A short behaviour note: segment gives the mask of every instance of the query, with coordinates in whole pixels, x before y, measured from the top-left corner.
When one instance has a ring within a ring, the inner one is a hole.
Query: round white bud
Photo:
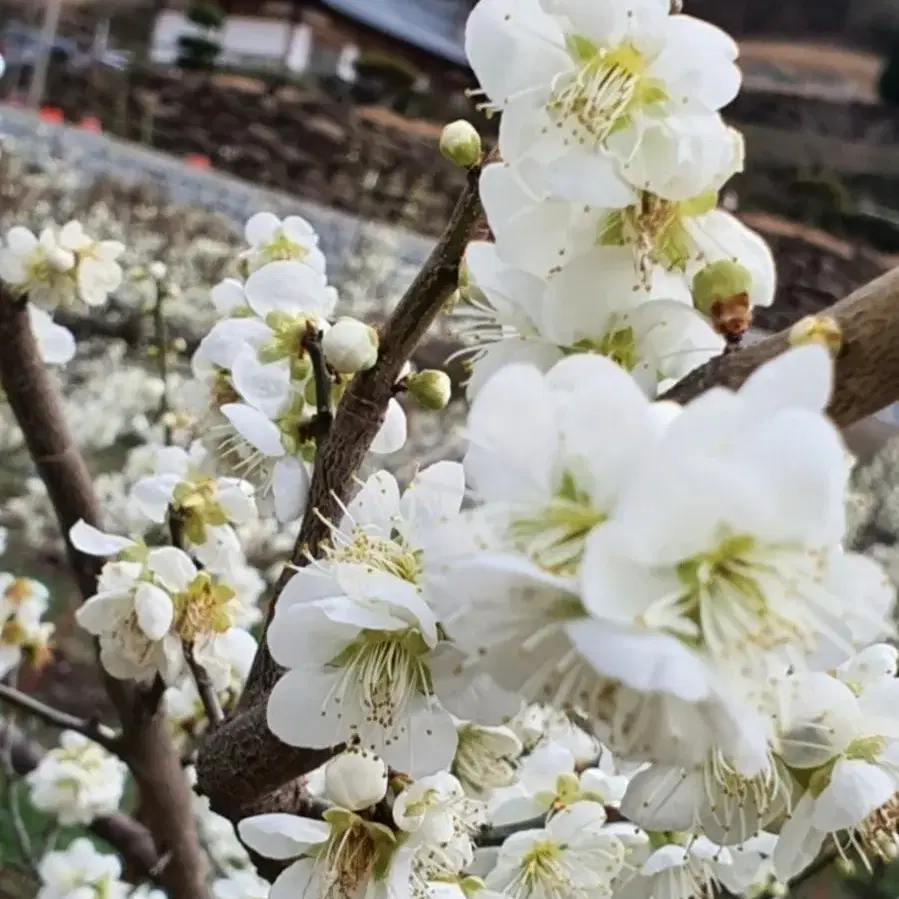
[[[163,280],[166,276],[168,270],[166,265],[160,261],[154,261],[149,265],[148,270],[149,274],[154,280],[159,281]]]
[[[451,162],[460,167],[469,168],[475,166],[481,161],[482,151],[482,143],[479,133],[472,124],[465,120],[460,119],[445,126],[442,132],[439,144],[439,148],[442,155]]]
[[[349,317],[342,317],[322,336],[322,347],[327,361],[338,373],[351,374],[369,369],[377,362],[379,344],[377,331],[359,320]]]
[[[370,752],[354,747],[332,758],[325,766],[324,783],[324,796],[338,807],[352,811],[356,811],[373,806],[382,800],[386,794],[388,782],[388,768],[382,759]]]
[[[408,391],[418,402],[423,408],[434,411],[438,411],[446,407],[452,397],[452,381],[447,373],[439,370],[428,369],[411,375],[406,380],[406,386]]]
[[[55,247],[47,253],[47,262],[50,267],[59,273],[63,273],[68,271],[74,267],[76,263],[76,258],[73,252],[62,247]]]

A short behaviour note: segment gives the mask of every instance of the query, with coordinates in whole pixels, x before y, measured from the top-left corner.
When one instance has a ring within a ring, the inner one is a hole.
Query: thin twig
[[[98,744],[111,753],[121,757],[122,751],[121,740],[113,730],[94,720],[80,718],[49,706],[11,686],[0,684],[0,703],[4,703],[36,717],[56,728],[77,732]]]
[[[29,869],[30,873],[39,878],[37,861],[28,831],[22,818],[16,779],[16,773],[13,761],[13,734],[11,730],[7,730],[3,735],[2,748],[0,748],[0,760],[3,770],[5,783],[3,790],[6,808],[23,864]],[[12,678],[15,679],[15,672],[13,672]]]
[[[313,435],[317,441],[321,441],[327,434],[332,424],[331,381],[321,343],[321,333],[311,327],[303,341],[303,346],[308,353],[312,366],[316,398],[316,412],[314,422]]]
[[[224,719],[224,714],[217,694],[206,670],[196,659],[193,644],[184,641],[183,648],[185,659],[195,681],[199,695],[208,719],[210,729],[218,727]]]
[[[165,446],[171,446],[173,437],[172,429],[168,420],[170,409],[169,384],[168,377],[168,334],[167,323],[164,310],[164,302],[167,295],[162,283],[154,280],[156,295],[153,312],[155,345],[157,356],[157,363],[159,376],[162,382],[162,394],[159,402],[158,413],[159,419],[163,424],[163,442]]]

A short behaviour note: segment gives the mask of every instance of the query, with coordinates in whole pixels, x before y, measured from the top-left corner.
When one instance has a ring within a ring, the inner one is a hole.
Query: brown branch
[[[843,349],[836,363],[834,391],[828,413],[838,426],[847,427],[888,406],[899,398],[899,269],[894,269],[852,293],[823,312],[836,319],[842,329]],[[754,345],[717,358],[690,374],[669,391],[664,398],[686,403],[715,385],[737,389],[753,371],[789,348],[787,329]]]
[[[127,815],[118,812],[95,820],[88,826],[91,833],[105,842],[121,855],[129,867],[142,872],[149,879],[159,882],[159,873],[161,860],[156,850],[152,836],[146,828]],[[37,767],[44,755],[44,750],[37,743],[30,739],[14,724],[0,720],[0,744],[9,746],[12,766],[18,776],[24,776]]]
[[[378,362],[373,368],[354,377],[339,406],[329,432],[317,450],[309,500],[292,560],[296,567],[305,565],[307,557],[317,555],[330,534],[326,521],[337,519],[354,477],[382,423],[396,381],[404,365],[458,283],[459,266],[471,234],[482,213],[478,192],[479,169],[472,169],[445,232],[381,332]],[[209,796],[213,810],[235,821],[247,813],[248,806],[324,763],[334,751],[291,748],[279,742],[266,727],[266,697],[281,673],[270,655],[263,636],[237,714],[201,742],[197,765],[199,790]],[[287,566],[278,581],[266,624],[270,622],[276,600],[295,569]],[[290,792],[284,798],[269,797],[265,811],[290,808]]]
[[[120,755],[121,751],[119,739],[114,732],[95,720],[79,718],[49,706],[13,687],[0,683],[0,703],[5,703],[42,720],[53,727],[77,732],[98,744],[114,755]]]
[[[208,728],[213,729],[219,726],[224,719],[224,713],[215,690],[206,669],[197,661],[192,644],[185,642],[183,646],[183,650],[186,662],[196,684],[198,693],[208,720]]]
[[[21,429],[31,457],[45,485],[66,543],[68,557],[82,597],[94,595],[102,560],[79,552],[69,541],[69,529],[80,519],[102,529],[100,509],[84,459],[74,444],[57,395],[49,379],[29,323],[26,307],[0,292],[0,386]],[[161,711],[149,708],[133,683],[114,680],[104,672],[104,684],[122,725],[121,750],[139,788],[146,823],[154,837],[159,854],[172,853],[159,878],[171,899],[198,899],[207,895],[203,862],[196,835],[190,793]]]

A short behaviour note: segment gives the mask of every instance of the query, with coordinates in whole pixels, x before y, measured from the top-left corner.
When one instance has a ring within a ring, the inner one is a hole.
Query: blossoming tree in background
[[[778,890],[835,854],[870,867],[899,848],[899,656],[892,646],[894,591],[874,561],[843,550],[849,460],[839,429],[899,397],[894,273],[787,333],[745,348],[753,308],[773,302],[775,269],[765,242],[717,205],[718,192],[743,163],[742,139],[718,114],[738,91],[737,46],[724,33],[657,0],[479,0],[468,22],[466,46],[488,108],[501,115],[497,148],[486,152],[470,124],[448,125],[440,150],[468,172],[468,185],[432,257],[382,329],[339,315],[316,233],[304,219],[254,215],[233,276],[211,291],[219,319],[193,354],[191,389],[162,417],[155,469],[133,485],[134,532],[111,534],[44,367],[71,359],[75,341],[52,317],[58,306],[100,305],[121,283],[120,245],[92,240],[76,222],[35,235],[14,227],[0,255],[0,381],[58,515],[84,601],[75,619],[92,636],[118,722],[115,728],[52,710],[12,686],[19,665],[49,656],[48,591],[12,574],[0,579],[0,701],[62,729],[59,746],[42,755],[10,722],[2,727],[34,806],[97,835],[117,856],[81,838],[34,861],[42,899],[305,897],[468,899],[691,899],[721,888],[743,896]],[[406,360],[437,315],[452,311],[468,341],[470,407],[465,458],[428,465],[403,485],[376,463],[406,442],[405,404],[441,409],[452,389],[444,372],[413,371]],[[259,589],[248,582],[241,531],[260,516],[300,530],[256,641]],[[126,792],[138,795],[136,819],[117,811]],[[165,271],[153,271],[161,297],[168,288]]]

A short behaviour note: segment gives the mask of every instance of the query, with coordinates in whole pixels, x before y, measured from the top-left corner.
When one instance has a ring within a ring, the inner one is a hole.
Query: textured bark
[[[67,539],[70,528],[80,519],[102,528],[101,512],[84,459],[74,444],[57,395],[41,359],[24,304],[4,292],[0,294],[0,384],[23,433],[30,454],[47,489],[57,517],[75,579],[84,599],[96,593],[96,580],[104,561],[78,552]],[[172,899],[201,899],[206,896],[205,868],[194,825],[190,792],[159,707],[129,682],[118,681],[103,674],[105,687],[117,712],[123,733],[122,753],[138,784],[142,807],[158,853],[167,858],[158,879]]]

